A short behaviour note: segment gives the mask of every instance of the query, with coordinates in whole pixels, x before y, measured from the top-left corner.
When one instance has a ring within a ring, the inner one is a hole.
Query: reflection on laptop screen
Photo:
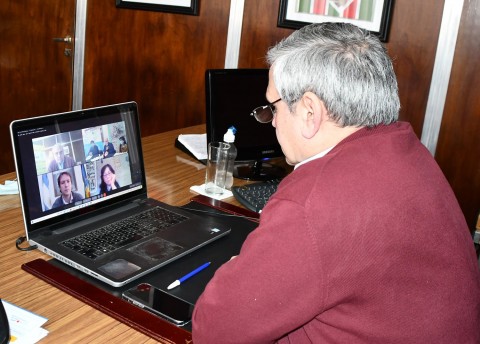
[[[79,212],[88,212],[88,208],[98,207],[117,197],[125,197],[144,188],[144,176],[138,130],[135,126],[136,104],[128,103],[126,105],[97,111],[91,113],[87,110],[74,113],[68,118],[62,117],[61,122],[55,119],[55,115],[42,118],[26,120],[24,124],[19,124],[12,132],[18,142],[19,151],[15,153],[19,172],[23,174],[23,201],[28,211],[26,222],[32,225],[60,216],[67,218]]]

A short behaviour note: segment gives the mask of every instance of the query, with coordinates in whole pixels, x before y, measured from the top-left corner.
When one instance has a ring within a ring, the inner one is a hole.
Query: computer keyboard
[[[249,184],[242,186],[236,186],[232,187],[232,192],[236,199],[244,206],[250,210],[255,212],[260,213],[273,193],[275,193],[279,184],[282,179],[276,179],[268,181],[260,182]]]
[[[62,242],[62,245],[80,253],[89,258],[94,259],[102,255],[116,250],[126,245],[146,237],[170,227],[187,219],[187,218],[158,206],[127,218],[77,236]]]

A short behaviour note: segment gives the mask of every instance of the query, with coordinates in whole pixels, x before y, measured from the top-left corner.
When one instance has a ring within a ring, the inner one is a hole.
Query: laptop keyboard
[[[187,219],[187,217],[180,215],[158,206],[138,214],[91,231],[61,242],[62,245],[75,251],[89,258],[94,259],[123,247],[127,245],[170,227]]]
[[[255,212],[260,213],[272,194],[276,192],[278,185],[282,179],[275,179],[268,181],[260,182],[249,184],[242,186],[238,186],[232,187],[232,192],[236,199],[244,206],[250,210]]]

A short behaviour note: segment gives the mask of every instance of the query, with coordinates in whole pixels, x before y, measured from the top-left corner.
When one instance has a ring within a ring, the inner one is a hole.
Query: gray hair
[[[273,69],[273,77],[277,90],[282,98],[288,105],[291,112],[294,105],[307,91],[314,92],[324,103],[330,116],[339,126],[375,126],[381,124],[389,124],[397,120],[400,107],[397,82],[392,63],[384,47],[377,37],[354,25],[343,23],[322,23],[308,25],[293,33],[268,51],[267,61]]]

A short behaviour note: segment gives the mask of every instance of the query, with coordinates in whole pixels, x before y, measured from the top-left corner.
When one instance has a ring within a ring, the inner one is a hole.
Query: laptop
[[[52,257],[104,282],[115,287],[120,287],[228,234],[231,228],[215,219],[205,218],[147,197],[147,187],[143,157],[137,104],[133,102],[124,103],[13,121],[10,126],[10,130],[19,185],[21,203],[28,242]]]

